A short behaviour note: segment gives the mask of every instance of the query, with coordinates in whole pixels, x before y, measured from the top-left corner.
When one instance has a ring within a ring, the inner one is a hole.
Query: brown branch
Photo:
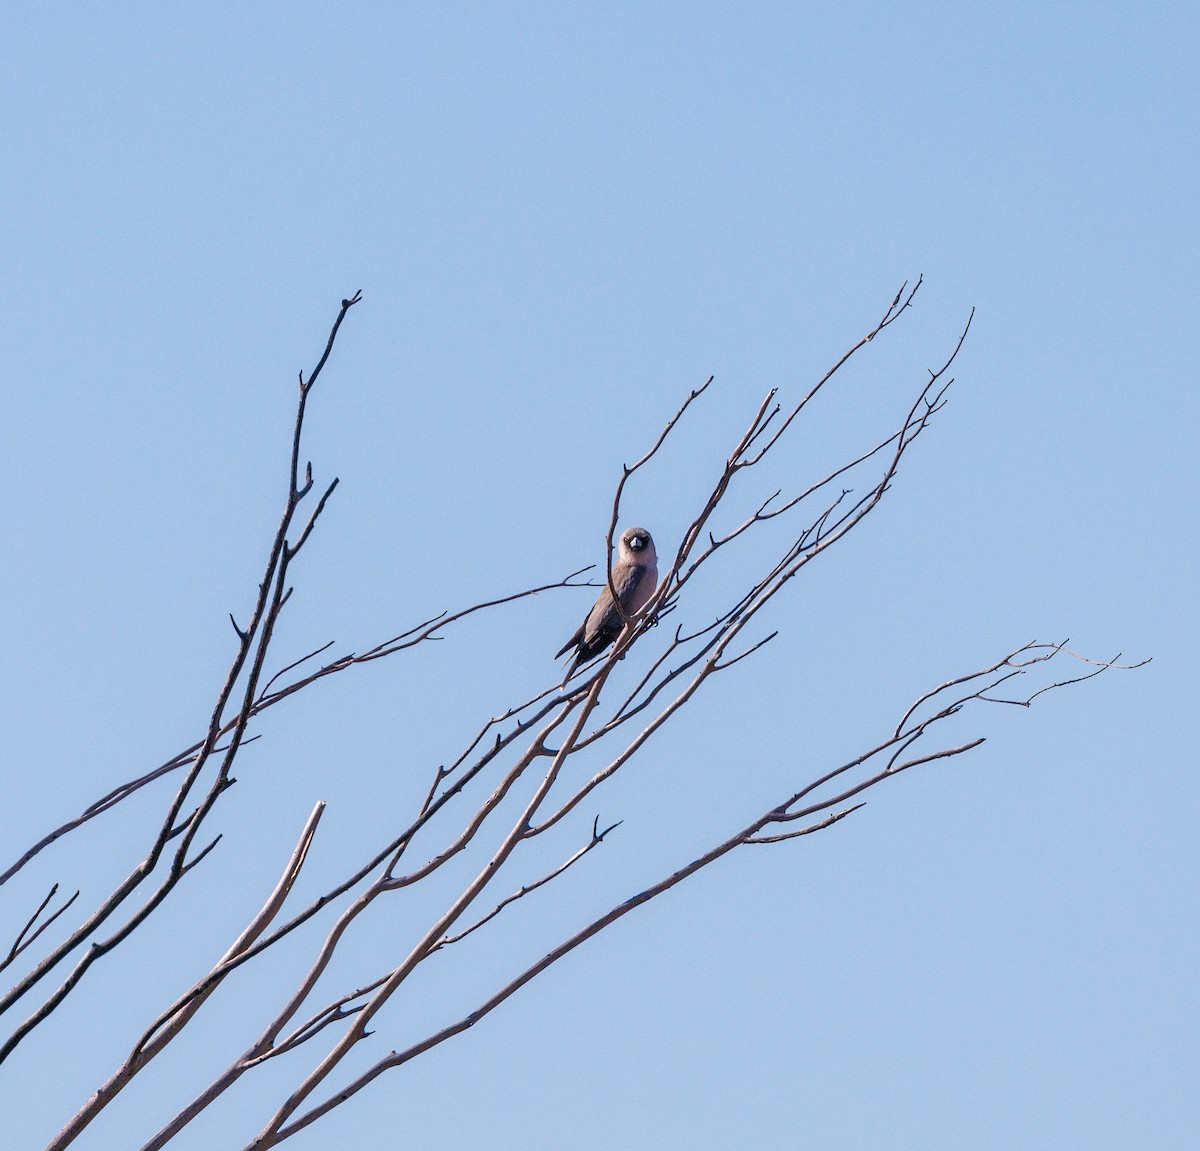
[[[333,901],[354,887],[391,856],[386,873],[391,872],[415,834],[478,775],[500,749],[499,744],[486,753],[449,788],[430,803],[426,802],[417,818],[401,833],[346,879],[316,899],[291,919],[249,947],[226,959],[178,1001],[171,1011],[179,1010],[230,972],[255,958],[308,921]],[[362,912],[377,892],[356,904],[344,914],[352,918]],[[248,1063],[257,1061],[259,1048],[256,1044],[244,1059]],[[543,715],[563,700],[559,699],[545,706],[538,714]],[[501,742],[506,747],[520,732],[515,730]],[[241,1067],[216,1093],[228,1086],[245,1068]],[[281,1016],[277,1030],[285,1025],[293,1012],[286,1012],[286,1018]],[[260,1043],[269,1045],[271,1034],[265,1033]],[[531,721],[526,720],[524,726],[527,730]]]
[[[383,873],[338,917],[306,974],[286,1004],[242,1056],[186,1107],[144,1147],[142,1151],[156,1151],[195,1116],[229,1088],[247,1071],[265,1061],[276,1048],[279,1035],[301,1008],[330,962],[341,940],[354,921],[384,892],[397,889],[416,881],[412,876],[394,880],[390,874],[399,856],[399,849]],[[567,701],[561,715],[554,717],[535,738],[530,748],[485,805],[490,813],[536,756],[545,739],[575,708],[575,701]],[[410,958],[411,966],[397,981],[395,972],[369,986],[385,999],[433,949],[434,940]],[[295,1031],[285,1042],[294,1046],[334,1021],[328,1006]],[[257,947],[231,959],[218,970],[223,972],[246,961],[256,949],[260,953],[271,941],[263,940]],[[341,1019],[367,1010],[359,1039],[365,1036],[365,1024],[383,1000],[372,1000],[372,1004],[344,1015],[335,1011]],[[457,851],[443,853],[423,869],[426,875]],[[423,825],[440,806],[435,803],[414,822],[414,828]],[[454,920],[449,918],[438,933],[439,937]],[[484,820],[477,814],[473,833]],[[471,900],[467,899],[455,916],[460,915]],[[466,782],[465,777],[451,793]],[[274,934],[281,938],[284,928]]]
[[[323,353],[307,384],[302,379],[293,428],[288,496],[275,533],[255,605],[211,714],[207,735],[172,800],[158,832],[143,859],[82,924],[0,1000],[0,1014],[12,1006],[98,930],[158,867],[188,796],[207,763],[222,734],[224,711],[245,668],[247,672],[244,694],[224,755],[204,798],[175,849],[164,878],[149,899],[109,938],[92,944],[79,959],[67,979],[0,1045],[0,1063],[9,1056],[23,1038],[53,1012],[97,960],[120,944],[160,905],[182,878],[192,843],[218,798],[226,790],[229,773],[241,745],[254,700],[254,694],[286,592],[285,581],[288,562],[286,539],[295,511],[303,496],[297,483],[299,453],[307,399],[330,354],[340,325],[361,294],[356,293],[350,300],[343,300]]]
[[[16,874],[43,850],[65,835],[107,811],[145,786],[177,770],[190,762],[203,745],[203,741],[198,741],[158,767],[140,777],[118,786],[94,802],[80,814],[47,834],[29,848],[4,872],[0,874],[0,887]],[[261,737],[253,736],[242,740],[243,746]],[[213,749],[213,755],[225,751],[223,747],[218,746]]]
[[[898,765],[892,759],[884,769],[801,813],[788,810],[798,799],[822,784],[894,745],[899,737],[894,735],[876,747],[815,781],[686,865],[586,925],[527,968],[469,1014],[401,1051],[392,1051],[328,1098],[287,1122],[274,1121],[245,1150],[262,1151],[291,1137],[357,1094],[385,1071],[396,1068],[469,1029],[547,968],[623,916],[666,891],[738,847],[779,843],[807,835],[835,824],[863,806],[862,802],[843,810],[827,810],[909,768],[966,753],[984,742],[980,739],[920,756]],[[771,824],[813,815],[823,810],[829,813],[809,826],[778,834],[760,834]],[[957,710],[945,709],[922,723],[926,727],[931,723],[957,714]],[[990,674],[987,668],[956,680],[960,684]],[[295,1114],[295,1108],[288,1108],[288,1114]]]
[[[674,415],[667,423],[650,449],[632,465],[624,465],[614,497],[610,523],[606,538],[606,551],[607,561],[606,582],[611,597],[624,623],[628,625],[631,619],[621,603],[613,582],[613,542],[619,518],[620,503],[625,486],[631,476],[649,462],[657,453],[671,432],[692,403],[706,391],[713,382],[714,377],[710,376],[700,388],[692,390]]]
[[[624,821],[618,821],[603,830],[598,829],[598,815],[594,821],[592,833],[589,842],[579,849],[554,870],[531,884],[525,885],[499,902],[494,908],[472,925],[456,935],[444,937],[436,946],[437,949],[444,948],[460,941],[480,928],[498,915],[508,906],[548,883],[562,874],[604,841],[605,837]]]
[[[896,472],[901,458],[927,424],[933,407],[926,401],[936,381],[953,361],[953,354],[939,372],[933,374],[914,400],[898,433],[889,439],[896,445],[881,478],[874,487],[830,526],[828,517],[841,501],[840,497],[816,523],[817,537],[812,540],[808,530],[792,543],[771,571],[746,595],[704,651],[712,650],[686,688],[606,767],[596,773],[550,816],[529,830],[528,835],[539,835],[567,815],[585,797],[624,765],[671,716],[690,700],[704,680],[721,668],[721,658],[736,636],[805,565],[842,538],[877,507]],[[641,633],[627,628],[604,666],[608,668]],[[702,523],[715,507],[711,495],[704,511],[692,526]],[[686,538],[672,571],[676,571],[687,555]],[[717,489],[733,474],[727,468]],[[624,722],[639,710],[633,708],[618,722]],[[753,422],[741,442],[748,440],[755,426]],[[729,460],[736,461],[738,452],[736,448]],[[691,667],[697,656],[682,666]],[[766,409],[761,405],[756,421]],[[963,342],[961,336],[954,354]],[[670,575],[662,581],[665,588]]]
[[[99,1114],[141,1070],[151,1062],[187,1025],[219,984],[222,976],[204,981],[195,994],[180,1000],[155,1020],[136,1043],[121,1067],[96,1092],[48,1146],[45,1151],[60,1151],[74,1141]],[[319,801],[308,818],[297,843],[278,881],[263,906],[227,951],[217,969],[233,956],[243,953],[277,916],[299,876],[326,805]]]
[[[34,929],[36,923],[59,890],[59,883],[54,883],[49,891],[17,936],[4,960],[0,962],[0,970],[6,968],[23,952],[72,905],[81,892],[77,889],[59,909],[52,914],[42,923]]]
[[[760,824],[756,821],[680,869],[616,906],[575,933],[521,973],[468,1015],[400,1052],[392,1052],[327,1099],[304,1112],[289,1124],[273,1124],[248,1145],[245,1151],[262,1151],[292,1136],[351,1098],[386,1070],[398,1067],[470,1028],[532,980],[579,946],[625,915],[660,895],[747,841]],[[837,820],[824,822],[827,827]]]
[[[747,844],[758,844],[762,845],[778,843],[805,836],[817,831],[822,830],[845,818],[849,815],[865,806],[865,801],[841,811],[832,813],[820,821],[800,829],[785,833],[768,836],[750,836],[743,841]]]
[[[846,351],[809,391],[789,414],[771,438],[749,462],[752,465],[758,463],[774,446],[786,432],[789,426],[835,374],[858,352],[895,321],[910,307],[923,282],[922,275],[906,296],[907,282],[903,284],[880,320],[868,333]]]
[[[242,1066],[247,1069],[293,1050],[313,1038],[329,1026],[350,1018],[362,1011],[366,1004],[348,1006],[379,988],[388,978],[383,976],[368,984],[338,998],[325,1006],[273,1047],[252,1058],[243,1059]],[[596,817],[589,841],[555,869],[535,882],[525,885],[501,901],[489,912],[469,927],[456,935],[443,937],[431,950],[431,954],[460,941],[492,920],[510,905],[560,876],[604,841],[605,837],[620,825],[620,821],[600,830]]]
[[[250,718],[327,676],[410,648],[437,637],[438,632],[473,613],[552,590],[590,585],[571,582],[595,565],[591,565],[571,573],[558,581],[472,605],[453,613],[444,613],[368,650],[364,654],[344,656],[271,694],[270,689],[281,676],[327,649],[333,642],[326,644],[275,673],[250,710]],[[31,847],[0,876],[0,886],[18,872],[42,851],[60,838],[113,807],[150,783],[194,761],[195,754],[204,747],[204,741],[199,741],[151,772],[119,786],[92,804],[79,816],[54,829]],[[221,727],[218,736],[224,736],[237,727],[240,716]],[[240,741],[244,745],[261,737],[249,735]],[[209,754],[219,754],[227,749],[215,746]]]
[[[326,1054],[283,1103],[252,1145],[259,1149],[274,1146],[354,1094],[385,1069],[399,1065],[472,1025],[530,979],[608,924],[740,845],[784,842],[833,825],[863,805],[841,806],[862,792],[910,768],[964,754],[981,744],[981,738],[923,753],[916,747],[929,730],[973,702],[998,702],[986,693],[1044,658],[1028,645],[989,670],[956,680],[920,698],[889,739],[811,783],[691,864],[592,922],[463,1019],[400,1053],[394,1052],[331,1099],[302,1111],[328,1076],[369,1033],[370,1022],[419,965],[435,953],[474,932],[519,899],[562,874],[604,837],[595,822],[592,840],[553,871],[503,899],[470,926],[452,933],[525,839],[544,832],[630,759],[713,673],[733,666],[767,641],[742,648],[738,636],[804,566],[841,539],[877,507],[896,476],[901,459],[943,405],[949,383],[938,385],[962,345],[966,329],[947,363],[922,387],[898,431],[855,460],[779,507],[777,494],[760,503],[753,516],[723,539],[708,531],[709,549],[696,555],[699,539],[727,495],[734,476],[758,462],[841,364],[909,307],[919,283],[906,296],[903,288],[875,329],[840,360],[781,425],[771,392],[724,464],[711,494],[684,536],[677,557],[649,604],[631,619],[607,655],[571,689],[552,687],[484,724],[453,765],[439,765],[417,817],[396,840],[384,869],[338,918],[288,1003],[251,1047],[145,1148],[155,1150],[248,1070],[308,1042],[335,1025],[347,1024]],[[591,736],[583,737],[608,676],[631,646],[678,603],[680,588],[711,554],[758,523],[777,517],[838,476],[888,450],[877,482],[851,503],[843,493],[791,542],[770,569],[717,620],[684,639],[682,628],[618,708]],[[426,931],[401,964],[355,992],[337,998],[280,1038],[297,1017],[352,923],[379,897],[422,881],[473,842],[515,786],[525,776],[535,791],[476,877]],[[528,742],[467,821],[465,829],[405,875],[395,874],[417,831],[505,750],[528,737]],[[653,704],[658,710],[631,743],[562,804],[563,768],[570,756],[607,736]],[[626,480],[655,454],[698,391],[684,403],[645,458],[624,470],[616,494],[608,539],[608,586],[612,589],[612,544]],[[269,936],[221,966],[222,975],[271,944]],[[681,693],[664,706],[655,702],[667,685],[689,675]],[[933,697],[952,684],[975,689],[946,703]],[[547,747],[546,739],[568,721],[571,727],[560,748]],[[349,660],[357,662],[399,650],[385,645]],[[812,793],[837,779],[840,792],[822,799]],[[531,768],[545,758],[551,761],[540,781]],[[301,914],[306,917],[325,905],[323,896]],[[255,702],[268,698],[277,678],[273,677]],[[685,644],[685,660],[677,667],[670,666]],[[341,894],[367,875],[361,868]],[[427,623],[434,631],[447,621],[437,616]],[[1097,671],[1041,690],[1087,679]],[[275,940],[292,927],[285,925],[272,934]],[[319,668],[306,682],[329,672]]]
[[[251,709],[251,718],[316,682],[340,671],[405,650],[436,637],[438,632],[473,613],[552,590],[593,585],[571,582],[595,565],[590,565],[564,576],[561,580],[469,606],[453,613],[444,613],[368,650],[364,654],[343,656],[312,673],[272,693],[271,688],[279,678],[332,646],[333,640],[281,669],[268,682]],[[0,876],[0,886],[17,873],[43,850],[60,838],[107,811],[145,786],[194,761],[195,754],[204,746],[204,741],[199,741],[150,772],[115,788],[89,806],[78,816],[50,832],[30,848]],[[237,719],[226,722],[219,734],[225,736],[236,727]],[[262,737],[255,734],[241,739],[242,747]],[[226,748],[219,746],[212,748],[212,754],[221,754]],[[519,708],[492,722],[501,722],[516,712]]]
[[[329,498],[338,485],[339,480],[336,476],[321,497],[297,541],[294,545],[285,545],[285,555],[289,561],[298,554],[309,537]]]
[[[185,874],[195,868],[218,844],[223,837],[222,835],[218,835],[194,857],[181,864],[180,869],[180,875]]]
[[[254,1142],[257,1147],[273,1145],[278,1129],[366,1034],[367,1024],[416,968],[433,950],[438,942],[470,906],[518,846],[529,823],[557,779],[564,763],[597,701],[603,679],[598,679],[590,691],[586,702],[580,708],[570,735],[555,755],[542,781],[508,834],[483,869],[446,912],[439,916],[399,967],[392,972],[323,1060],[289,1096]]]

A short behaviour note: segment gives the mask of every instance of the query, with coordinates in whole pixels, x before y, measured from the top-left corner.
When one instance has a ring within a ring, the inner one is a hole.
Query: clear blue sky
[[[226,613],[247,613],[281,494],[296,371],[312,364],[342,296],[364,290],[313,404],[306,455],[342,484],[302,563],[278,652],[282,660],[331,639],[358,649],[426,616],[599,560],[614,483],[689,389],[714,372],[718,382],[662,469],[630,492],[628,512],[671,548],[692,511],[688,477],[706,475],[769,386],[793,397],[869,327],[902,280],[925,274],[918,307],[849,374],[797,443],[793,487],[812,460],[885,426],[977,307],[951,404],[915,452],[881,512],[794,587],[768,621],[781,638],[714,688],[596,808],[625,825],[575,872],[379,1020],[378,1054],[453,1016],[568,929],[646,884],[889,726],[920,691],[1035,637],[1153,664],[973,721],[990,742],[968,759],[905,775],[828,833],[728,860],[594,940],[463,1037],[379,1084],[289,1146],[668,1148],[1179,1149],[1198,1146],[1197,629],[1198,22],[1192,5],[1047,4],[156,4],[31,6],[6,18],[0,57],[3,505],[3,856],[198,736],[233,646]],[[258,906],[315,799],[331,803],[304,887],[313,891],[388,829],[477,721],[555,673],[551,656],[591,601],[580,591],[545,598],[278,711],[246,757],[219,821],[226,840],[179,897],[21,1049],[0,1082],[5,1147],[39,1148],[126,1051],[139,1023],[209,965]],[[253,974],[231,983],[181,1042],[76,1145],[105,1151],[134,1147],[245,1044],[278,994]],[[0,906],[10,925],[57,879],[93,902],[136,857],[166,793],[157,791],[46,857]],[[241,1147],[316,1051],[287,1059],[187,1131],[178,1148]],[[372,922],[371,954],[397,960],[420,903]],[[337,971],[342,986],[376,974],[365,946]]]

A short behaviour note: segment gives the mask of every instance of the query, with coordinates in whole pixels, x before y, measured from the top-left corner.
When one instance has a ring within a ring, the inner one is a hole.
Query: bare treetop
[[[387,834],[340,863],[340,878],[318,897],[295,907],[295,885],[316,843],[325,803],[317,800],[287,860],[261,860],[262,906],[201,979],[181,982],[173,1003],[129,1005],[146,1024],[125,1058],[48,1146],[67,1148],[203,1010],[220,1010],[222,983],[305,925],[320,920],[324,933],[247,1026],[244,1045],[212,1080],[191,1084],[170,1121],[146,1134],[143,1151],[164,1147],[230,1088],[280,1056],[289,1054],[290,1086],[258,1133],[247,1131],[247,1149],[273,1148],[347,1102],[376,1079],[461,1034],[600,931],[736,850],[781,844],[830,828],[863,807],[867,793],[911,769],[966,755],[985,740],[978,725],[998,704],[1028,708],[1044,694],[1127,664],[1084,659],[1059,642],[1030,641],[921,693],[890,727],[863,737],[858,753],[815,770],[794,765],[795,778],[773,802],[643,889],[564,933],[555,946],[495,983],[492,992],[412,1043],[393,1045],[379,1014],[410,991],[412,974],[448,948],[467,950],[518,903],[533,907],[618,836],[621,819],[601,816],[601,790],[669,723],[682,723],[709,681],[753,656],[778,635],[765,614],[805,570],[880,507],[904,460],[946,405],[953,381],[948,374],[970,329],[969,317],[945,361],[911,388],[890,429],[823,474],[810,475],[780,454],[815,398],[845,365],[907,313],[922,285],[903,286],[877,321],[797,401],[784,405],[773,388],[757,404],[702,489],[687,493],[692,510],[677,545],[636,526],[618,532],[629,485],[650,482],[662,448],[684,420],[697,419],[712,378],[686,394],[669,420],[616,474],[597,602],[559,653],[571,657],[563,682],[547,657],[545,683],[525,698],[504,683],[510,701],[495,715],[478,718],[458,756],[429,770],[419,805],[395,816]],[[307,403],[359,293],[343,300],[314,369],[300,374],[283,503],[261,578],[244,615],[231,615],[235,649],[201,735],[171,759],[119,785],[37,840],[0,875],[0,886],[61,840],[161,780],[170,788],[136,866],[98,903],[83,908],[56,883],[38,905],[15,916],[2,966],[15,972],[0,1009],[10,1024],[0,1061],[19,1057],[23,1040],[54,1012],[71,1010],[73,990],[85,979],[104,979],[103,958],[119,946],[139,947],[138,929],[169,900],[184,898],[184,876],[203,882],[203,863],[222,838],[211,830],[214,810],[231,801],[232,770],[260,715],[302,693],[319,707],[318,684],[439,639],[464,618],[534,596],[585,585],[586,568],[408,624],[357,651],[332,655],[333,641],[279,667],[272,648],[292,593],[291,567],[331,505],[337,478],[317,488],[303,449]],[[332,961],[374,918],[392,915],[416,886],[439,894],[402,958],[379,954],[370,980],[341,985]],[[755,487],[767,457],[779,459],[789,478],[788,490]],[[784,532],[767,553],[743,546],[770,524]],[[714,615],[694,593],[701,572],[722,600]],[[552,847],[553,866],[533,864],[537,840]],[[482,860],[464,883],[446,864]],[[583,824],[565,818],[582,806]]]

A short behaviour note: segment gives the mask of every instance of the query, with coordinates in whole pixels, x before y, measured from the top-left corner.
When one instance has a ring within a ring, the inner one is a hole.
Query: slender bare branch
[[[179,1001],[155,1020],[136,1043],[121,1067],[102,1085],[48,1146],[46,1151],[60,1151],[70,1145],[135,1076],[157,1056],[188,1024],[219,984],[221,976],[206,981],[194,995]],[[218,967],[232,957],[243,952],[262,933],[278,914],[296,882],[307,856],[325,807],[325,803],[318,803],[308,818],[297,843],[278,881],[263,906],[227,951]]]
[[[63,904],[40,924],[35,927],[39,919],[59,890],[59,883],[54,883],[50,890],[18,934],[4,960],[0,962],[0,970],[6,968],[22,953],[70,907],[79,896],[80,891],[76,890]]]
[[[598,815],[594,821],[590,840],[556,868],[541,878],[522,887],[502,900],[489,912],[469,927],[455,935],[445,937],[437,944],[437,948],[444,948],[460,941],[480,928],[497,916],[508,906],[557,878],[604,841],[605,837],[624,821],[618,821],[610,825],[603,830],[598,829]]]
[[[750,836],[743,841],[747,844],[773,844],[801,837],[826,828],[865,806],[865,801],[845,809],[830,814],[823,819],[815,823],[793,831],[769,836]]]
[[[692,390],[674,415],[667,423],[650,449],[632,465],[624,465],[615,491],[610,522],[606,538],[606,550],[607,562],[606,581],[612,600],[625,624],[629,625],[630,619],[621,603],[613,582],[613,558],[614,538],[619,518],[621,498],[629,478],[653,459],[671,432],[694,401],[704,394],[713,382],[714,377],[710,376],[700,388]]]
[[[230,771],[240,748],[253,707],[255,692],[285,595],[288,561],[286,538],[296,510],[303,497],[297,482],[299,454],[307,399],[332,350],[339,329],[350,308],[362,298],[359,293],[342,303],[321,357],[306,384],[302,379],[293,428],[288,491],[249,622],[243,630],[232,662],[212,710],[206,736],[171,801],[158,831],[141,862],[125,877],[93,913],[0,999],[0,1014],[9,1009],[94,934],[159,867],[183,806],[218,744],[225,722],[225,711],[245,670],[244,698],[234,720],[228,743],[205,796],[170,856],[166,874],[151,897],[107,939],[92,942],[77,961],[69,976],[15,1029],[0,1047],[0,1062],[7,1058],[24,1037],[53,1012],[96,962],[124,940],[166,899],[185,873],[188,856],[207,815],[226,789]]]

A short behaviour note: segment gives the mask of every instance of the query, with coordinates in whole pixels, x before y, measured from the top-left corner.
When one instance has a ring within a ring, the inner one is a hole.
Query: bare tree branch
[[[462,1017],[380,1057],[324,1099],[325,1086],[360,1056],[384,1007],[407,992],[420,965],[492,923],[521,900],[557,881],[561,889],[584,874],[573,869],[622,822],[574,835],[561,823],[633,760],[718,675],[746,661],[780,634],[763,616],[814,560],[841,541],[882,503],[908,454],[947,402],[951,368],[971,326],[969,317],[946,363],[921,375],[885,435],[874,432],[849,460],[816,477],[791,475],[772,491],[754,491],[758,464],[784,449],[787,434],[840,369],[912,306],[921,280],[899,291],[878,321],[796,402],[781,403],[777,388],[766,393],[699,490],[674,556],[647,604],[630,615],[613,645],[559,684],[513,693],[467,728],[461,751],[418,776],[413,807],[342,864],[323,893],[295,908],[288,904],[325,806],[318,803],[267,902],[219,959],[147,1025],[123,1062],[62,1129],[50,1147],[62,1151],[189,1025],[227,979],[328,910],[328,918],[225,1067],[147,1140],[142,1151],[159,1151],[244,1077],[287,1054],[301,1064],[250,1148],[266,1151],[307,1127],[378,1078],[470,1028],[532,980],[611,924],[739,848],[780,845],[830,827],[864,807],[866,792],[909,770],[959,758],[981,745],[984,737],[948,726],[962,715],[988,714],[991,703],[1030,707],[1041,695],[1126,665],[1082,659],[1063,644],[1028,642],[995,662],[924,692],[872,746],[857,745],[812,779],[807,769],[780,801],[676,869],[582,926],[565,926],[559,944],[512,976]],[[208,822],[219,798],[234,785],[233,765],[261,712],[325,679],[441,638],[460,619],[553,589],[606,585],[615,602],[613,546],[629,481],[667,468],[663,446],[713,379],[689,393],[641,457],[622,468],[613,494],[603,583],[580,582],[586,567],[559,580],[432,616],[367,649],[333,656],[328,642],[274,670],[273,642],[292,591],[289,568],[309,541],[339,481],[314,489],[313,467],[301,455],[306,404],[356,296],[344,302],[312,374],[299,376],[286,496],[251,612],[232,622],[237,646],[201,740],[155,769],[114,789],[33,846],[0,877],[0,885],[51,844],[169,773],[175,789],[139,863],[60,944],[48,950],[0,1001],[0,1013],[37,989],[43,999],[0,1047],[1,1060],[61,1004],[96,960],[131,937],[221,840]],[[335,987],[350,941],[390,914],[405,923],[405,951]],[[20,930],[1,969],[27,950],[75,900],[49,914],[57,884]],[[40,991],[41,981],[70,957],[75,964],[55,991]],[[1085,662],[1088,670],[1050,680],[1055,659]],[[544,856],[530,840],[558,836]],[[155,884],[136,906],[132,897],[152,876]],[[772,543],[770,553],[748,544],[750,537]],[[677,627],[657,626],[676,611]]]
[[[525,885],[499,902],[493,909],[469,927],[456,935],[444,937],[437,945],[435,949],[449,946],[463,939],[493,919],[508,906],[555,879],[603,842],[605,837],[624,821],[618,821],[601,831],[598,827],[598,817],[595,818],[590,841],[579,849],[555,869],[535,882]]]
[[[77,889],[63,904],[35,929],[35,925],[59,890],[59,883],[54,883],[46,896],[18,934],[4,960],[0,962],[0,971],[8,966],[24,951],[72,905],[81,892]]]
[[[183,806],[217,746],[222,732],[224,712],[245,669],[244,698],[230,733],[229,742],[205,796],[170,858],[166,875],[150,898],[109,938],[95,942],[81,955],[67,979],[0,1045],[0,1062],[7,1058],[24,1037],[55,1010],[96,961],[119,944],[161,904],[182,878],[192,843],[225,787],[248,724],[258,682],[284,598],[287,567],[299,548],[289,551],[285,540],[303,493],[297,483],[299,454],[307,400],[330,355],[338,332],[348,310],[362,298],[360,292],[343,301],[321,357],[306,384],[302,377],[292,437],[288,497],[277,528],[253,610],[211,714],[207,734],[169,806],[157,835],[140,863],[78,928],[0,999],[0,1015],[12,1007],[60,963],[99,930],[145,880],[156,871]]]
[[[871,751],[830,772],[691,861],[579,929],[462,1018],[402,1050],[388,1053],[342,1088],[289,1121],[279,1122],[296,1112],[294,1107],[285,1107],[244,1151],[260,1151],[280,1144],[354,1096],[386,1071],[394,1069],[469,1029],[546,969],[625,915],[667,891],[740,846],[782,843],[830,827],[863,806],[862,802],[836,811],[845,800],[908,768],[965,753],[984,741],[977,739],[887,767],[839,794],[799,812],[789,812],[790,807],[813,789],[877,755],[896,741],[894,736]],[[760,834],[768,826],[803,816],[808,818],[824,810],[829,814],[802,828],[778,834]],[[922,721],[923,728],[950,718],[957,711],[943,710]],[[959,682],[979,679],[990,673],[988,668],[961,678]],[[1007,658],[1014,659],[1042,645],[1027,645]],[[985,702],[978,696],[971,697],[977,702]]]
[[[473,614],[549,591],[594,585],[574,581],[594,565],[590,565],[553,582],[477,603],[451,613],[445,612],[387,640],[376,644],[362,653],[344,655],[291,683],[273,691],[275,683],[290,671],[327,650],[335,641],[330,641],[276,672],[261,691],[250,712],[249,718],[255,718],[267,709],[329,676],[412,648],[438,638],[440,632]],[[205,742],[198,741],[146,774],[118,786],[90,805],[78,816],[55,829],[25,851],[0,877],[0,886],[14,876],[48,846],[131,796],[143,787],[191,763]],[[226,722],[218,734],[223,737],[236,728],[239,716]],[[242,746],[261,738],[257,735],[242,738]],[[221,754],[227,747],[213,747],[211,754]]]
[[[47,1151],[60,1151],[71,1143],[120,1092],[146,1066],[184,1029],[218,985],[222,977],[205,981],[196,993],[159,1016],[137,1042],[123,1064],[96,1092],[48,1146]],[[318,803],[307,820],[298,842],[275,887],[262,908],[227,951],[221,963],[245,951],[276,917],[294,886],[306,859],[325,807],[325,803]]]

